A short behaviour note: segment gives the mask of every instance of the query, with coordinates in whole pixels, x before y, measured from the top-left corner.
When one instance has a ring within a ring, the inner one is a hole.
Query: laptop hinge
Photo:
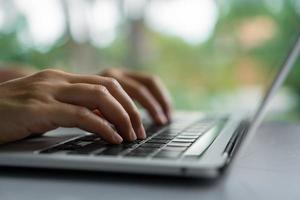
[[[249,126],[249,122],[245,120],[246,121],[242,121],[234,133],[229,142],[226,146],[223,153],[228,155],[228,158],[231,158],[237,147],[240,143],[241,140],[247,131]]]

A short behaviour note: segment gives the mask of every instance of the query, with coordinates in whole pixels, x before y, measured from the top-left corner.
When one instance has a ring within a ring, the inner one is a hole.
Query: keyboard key
[[[122,145],[125,147],[129,148],[133,148],[142,142],[144,140],[137,140],[130,142],[126,142],[126,141],[121,144]]]
[[[161,134],[158,135],[153,137],[152,139],[169,139],[170,140],[176,137],[176,135],[159,135]]]
[[[134,143],[139,144],[143,142],[145,140],[142,140],[138,139],[133,142]]]
[[[161,144],[149,143],[145,143],[141,145],[141,147],[154,148],[159,148],[165,144]]]
[[[151,152],[131,152],[125,155],[127,157],[147,157],[153,152],[149,153]]]
[[[171,141],[173,142],[186,143],[192,143],[196,140],[194,139],[184,139],[176,138],[173,140]]]
[[[196,139],[200,136],[196,135],[180,135],[175,138],[182,139]]]
[[[118,155],[122,152],[127,149],[127,148],[121,145],[116,145],[118,146],[112,146],[108,148],[107,148],[103,151],[102,151],[96,155]]]
[[[97,151],[106,149],[106,146],[93,143],[84,147],[82,147],[76,150],[70,152],[69,154],[90,154]]]
[[[92,140],[92,144],[103,145],[101,146],[109,145],[109,143],[104,140],[100,139],[98,139],[93,141]]]
[[[93,141],[101,138],[95,135],[86,135],[88,136],[84,136],[76,140],[85,141]]]
[[[185,131],[181,133],[180,136],[197,136],[198,137],[202,135],[204,133],[202,132],[196,131],[192,132],[188,131]]]
[[[124,147],[129,148],[133,148],[137,146],[139,144],[133,143],[127,143],[123,144]]]
[[[145,143],[155,143],[162,144],[166,144],[170,141],[172,140],[169,139],[151,139]]]
[[[172,142],[168,144],[167,147],[171,147],[169,146],[176,147],[188,147],[193,143],[182,143],[176,142]]]
[[[153,148],[139,147],[138,148],[131,151],[131,153],[151,153],[157,150],[158,149]]]
[[[75,144],[70,143],[67,143],[60,145],[57,147],[55,147],[59,150],[76,150],[82,148],[82,146]]]
[[[91,141],[79,141],[74,144],[81,146],[82,147],[83,147],[92,143],[94,142]]]
[[[161,150],[161,151],[157,153],[154,157],[155,158],[164,158],[175,159],[180,157],[181,153],[180,151],[173,151],[165,150]]]

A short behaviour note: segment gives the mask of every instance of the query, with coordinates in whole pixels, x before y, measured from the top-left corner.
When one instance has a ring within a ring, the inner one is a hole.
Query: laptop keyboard
[[[85,155],[98,156],[138,157],[137,158],[168,159],[191,158],[198,158],[207,148],[213,141],[217,135],[219,131],[215,128],[219,126],[221,120],[211,119],[204,119],[196,121],[191,121],[182,119],[180,120],[176,120],[169,124],[161,127],[153,126],[146,127],[147,137],[145,140],[137,140],[133,142],[127,143],[126,142],[118,145],[113,145],[108,143],[95,135],[86,135],[41,151],[38,153],[47,154]]]

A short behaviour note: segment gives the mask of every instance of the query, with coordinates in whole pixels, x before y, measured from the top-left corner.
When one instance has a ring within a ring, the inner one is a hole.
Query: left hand
[[[171,120],[171,115],[172,109],[170,96],[166,88],[162,83],[158,77],[151,75],[147,75],[139,73],[136,73],[119,69],[113,68],[115,69],[110,69],[106,70],[99,75],[109,77],[116,79],[120,83],[123,88],[128,94],[129,96],[135,100],[145,108],[148,112],[154,121],[156,123],[160,125],[166,124],[167,122]]]

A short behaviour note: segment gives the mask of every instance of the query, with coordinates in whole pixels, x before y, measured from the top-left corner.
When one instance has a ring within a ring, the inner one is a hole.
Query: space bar
[[[184,154],[184,156],[200,156],[210,145],[214,140],[220,131],[218,126],[215,126],[210,129],[202,136],[197,140],[193,144]]]

